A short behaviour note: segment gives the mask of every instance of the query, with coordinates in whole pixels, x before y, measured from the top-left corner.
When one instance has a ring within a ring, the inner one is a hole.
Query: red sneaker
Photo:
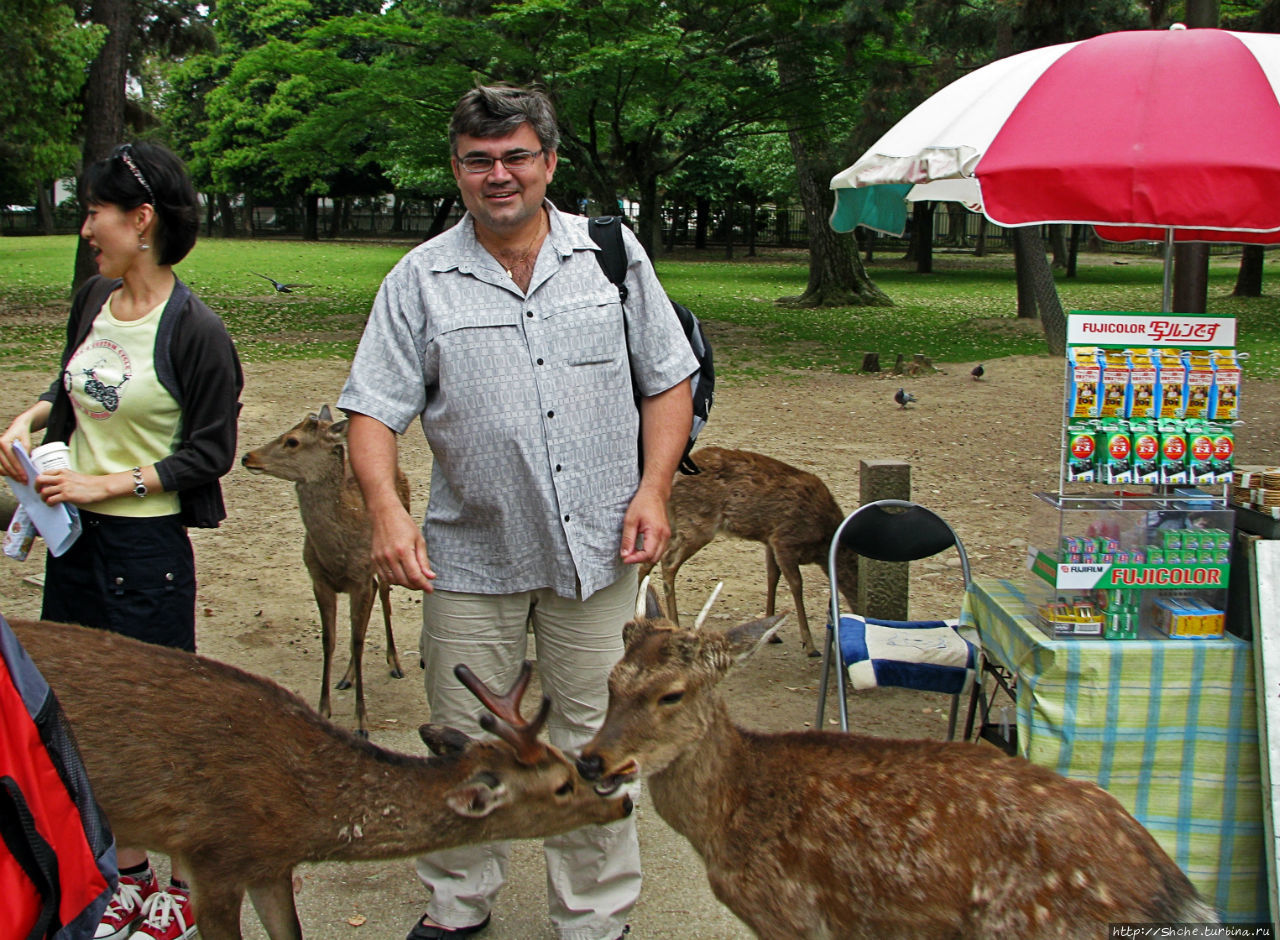
[[[154,872],[149,870],[147,880],[140,880],[127,876],[121,876],[116,890],[111,899],[95,932],[95,940],[122,940],[129,935],[136,921],[141,918],[145,902],[160,889]]]
[[[128,940],[186,940],[194,935],[196,931],[189,892],[170,885],[157,891],[148,898],[144,904],[142,922]]]

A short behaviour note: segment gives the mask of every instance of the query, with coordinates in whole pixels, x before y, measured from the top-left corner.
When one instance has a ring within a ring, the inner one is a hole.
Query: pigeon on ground
[[[971,375],[975,381],[982,379],[985,371],[983,364],[980,363],[971,370]]]
[[[901,407],[905,409],[908,403],[917,401],[916,397],[910,393],[907,393],[903,388],[899,388],[895,394],[894,399]]]
[[[290,293],[297,289],[305,288],[314,286],[310,284],[294,283],[282,283],[268,276],[255,272],[249,272],[271,282],[276,292],[283,293]]]

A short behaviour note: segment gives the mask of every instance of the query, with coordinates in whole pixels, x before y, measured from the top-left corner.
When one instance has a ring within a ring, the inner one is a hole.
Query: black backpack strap
[[[621,230],[622,218],[615,216],[604,216],[592,219],[588,226],[591,238],[601,249],[597,254],[597,260],[607,277],[618,289],[621,301],[625,303],[629,293],[624,283],[627,265],[626,253]]]

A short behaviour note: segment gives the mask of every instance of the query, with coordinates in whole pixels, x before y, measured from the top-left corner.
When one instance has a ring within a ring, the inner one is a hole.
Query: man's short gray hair
[[[449,127],[450,150],[456,155],[458,136],[463,135],[484,139],[505,136],[515,132],[523,123],[528,123],[538,137],[543,149],[549,152],[558,150],[559,135],[555,110],[548,96],[540,89],[499,84],[488,86],[477,86],[462,96],[455,108]]]

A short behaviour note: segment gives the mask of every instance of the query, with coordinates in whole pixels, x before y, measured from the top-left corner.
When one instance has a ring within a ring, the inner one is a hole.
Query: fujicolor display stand
[[[1069,316],[1059,491],[1038,494],[1032,517],[1029,560],[1028,614],[1050,636],[1131,639],[1141,636],[1221,637],[1224,631],[1234,512],[1228,505],[1241,386],[1241,369],[1235,351],[1235,319],[1222,317],[1073,311]]]

